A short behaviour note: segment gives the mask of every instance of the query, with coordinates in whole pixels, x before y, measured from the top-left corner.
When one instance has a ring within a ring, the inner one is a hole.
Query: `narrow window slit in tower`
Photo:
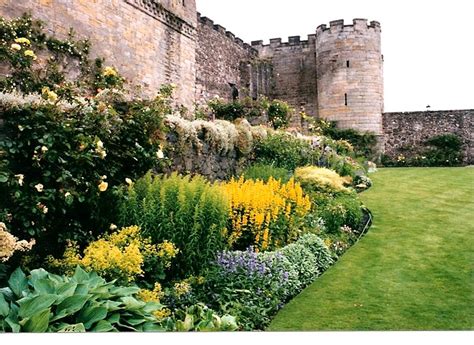
[[[348,96],[346,92],[345,95],[345,106],[348,106]]]
[[[348,60],[347,59],[346,64],[347,68],[351,67],[350,66],[350,61]]]

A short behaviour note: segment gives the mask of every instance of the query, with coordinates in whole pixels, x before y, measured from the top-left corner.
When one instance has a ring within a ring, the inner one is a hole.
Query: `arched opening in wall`
[[[348,106],[348,95],[349,94],[345,93],[345,106]]]
[[[349,68],[350,68],[350,62],[348,59],[346,62],[346,67]]]
[[[233,101],[235,101],[239,99],[239,91],[235,84],[231,83],[229,83],[229,85],[231,88],[231,97]]]

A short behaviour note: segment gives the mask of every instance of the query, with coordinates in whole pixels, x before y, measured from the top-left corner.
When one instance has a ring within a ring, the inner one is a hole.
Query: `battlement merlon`
[[[273,38],[269,40],[269,44],[264,44],[264,40],[256,40],[251,42],[251,46],[257,49],[264,47],[268,47],[275,48],[282,47],[297,46],[299,45],[304,46],[308,44],[314,44],[316,40],[316,34],[307,34],[307,40],[301,40],[301,36],[292,36],[288,37],[288,42],[283,42],[282,38]]]
[[[368,20],[361,18],[357,18],[352,20],[352,24],[344,24],[344,20],[342,19],[331,21],[330,20],[329,27],[325,24],[319,25],[316,30],[316,34],[318,35],[324,32],[335,33],[341,32],[347,30],[351,31],[351,30],[360,32],[370,30],[374,30],[380,32],[382,27],[378,21],[372,21],[368,25]]]

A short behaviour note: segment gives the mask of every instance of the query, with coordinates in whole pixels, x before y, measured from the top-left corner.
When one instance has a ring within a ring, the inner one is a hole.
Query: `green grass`
[[[420,168],[382,169],[372,176],[375,186],[361,197],[374,214],[374,223],[368,234],[319,279],[283,308],[273,321],[268,330],[275,331],[378,330],[474,330],[474,167],[461,168]]]

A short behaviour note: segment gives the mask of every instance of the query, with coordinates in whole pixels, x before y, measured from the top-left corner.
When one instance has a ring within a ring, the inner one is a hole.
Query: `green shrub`
[[[417,148],[409,147],[402,147],[399,149],[400,153],[395,157],[384,155],[382,157],[382,164],[387,167],[394,166],[398,167],[413,166],[431,167],[442,166],[458,166],[462,164],[462,139],[455,134],[450,133],[433,136],[424,142],[422,147]]]
[[[220,119],[229,121],[233,121],[238,118],[245,118],[245,110],[243,104],[238,101],[230,102],[229,103],[216,100],[214,100],[208,103],[216,119]]]
[[[268,119],[270,123],[274,129],[278,129],[287,127],[292,114],[292,110],[290,106],[286,102],[277,100],[272,100],[268,108]]]
[[[280,168],[269,165],[261,164],[255,164],[250,166],[246,169],[242,173],[245,179],[249,179],[256,180],[258,179],[268,183],[269,178],[272,177],[276,180],[280,180],[283,184],[284,183],[288,182],[291,177],[291,172],[284,168]]]
[[[244,330],[264,329],[277,311],[290,299],[295,296],[333,263],[332,254],[322,240],[317,235],[307,234],[294,243],[274,252],[255,253],[251,248],[245,251],[222,252],[211,266],[205,277],[206,281],[199,297],[215,309],[235,315],[239,323]]]
[[[297,167],[315,163],[318,162],[322,155],[321,150],[313,149],[308,141],[301,140],[287,133],[280,132],[276,132],[269,135],[257,143],[254,151],[255,157],[255,161],[262,164],[271,165],[275,167],[284,168],[290,171],[294,171]]]
[[[0,141],[0,151],[4,152],[0,159],[0,163],[3,167],[0,176],[0,211],[0,215],[18,237],[34,236],[43,255],[56,253],[58,246],[63,248],[66,239],[77,240],[82,244],[85,240],[108,228],[114,215],[115,198],[114,191],[128,179],[137,179],[153,167],[158,166],[157,152],[159,148],[162,119],[166,106],[163,100],[148,102],[134,102],[126,104],[108,104],[94,99],[87,102],[87,106],[76,104],[66,109],[56,104],[41,103],[7,107],[4,112],[4,136]]]
[[[372,158],[376,155],[377,139],[375,134],[370,132],[362,133],[356,130],[352,129],[343,129],[337,128],[335,124],[333,124],[327,128],[322,133],[335,140],[344,140],[348,142],[352,145],[355,156],[362,157]]]
[[[461,138],[454,134],[449,133],[435,136],[427,140],[425,144],[429,147],[428,148],[425,154],[427,160],[431,166],[455,166],[460,164],[462,160],[461,154],[462,142]]]
[[[124,193],[118,216],[121,225],[139,224],[145,236],[151,237],[153,243],[160,243],[167,240],[173,243],[180,251],[174,262],[171,275],[182,277],[191,274],[197,274],[214,258],[218,251],[223,249],[225,244],[223,232],[226,226],[228,214],[228,203],[218,187],[212,185],[200,176],[190,177],[185,177],[174,174],[168,177],[158,176],[153,176],[149,173],[131,186]]]
[[[318,267],[317,263],[316,258],[309,248],[306,247],[298,242],[287,245],[287,246],[278,251],[286,258],[287,258],[297,272],[298,274],[298,279],[302,286],[304,287],[310,284],[320,273]]]
[[[338,233],[341,231],[341,227],[347,226],[354,230],[359,228],[363,216],[362,205],[356,194],[336,195],[334,198],[329,198],[320,202],[316,209],[317,214],[324,220],[324,222],[327,232],[332,233]]]
[[[206,281],[200,298],[214,309],[235,315],[239,324],[245,331],[262,329],[270,323],[271,318],[287,299],[302,289],[297,273],[293,268],[291,263],[281,254],[273,252],[257,253],[250,249],[246,251],[224,252],[220,253],[216,261],[210,266],[206,276]]]
[[[309,250],[315,257],[316,261],[316,266],[319,272],[321,273],[327,270],[334,262],[331,255],[330,251],[324,242],[321,238],[313,234],[305,234],[296,242]]]

